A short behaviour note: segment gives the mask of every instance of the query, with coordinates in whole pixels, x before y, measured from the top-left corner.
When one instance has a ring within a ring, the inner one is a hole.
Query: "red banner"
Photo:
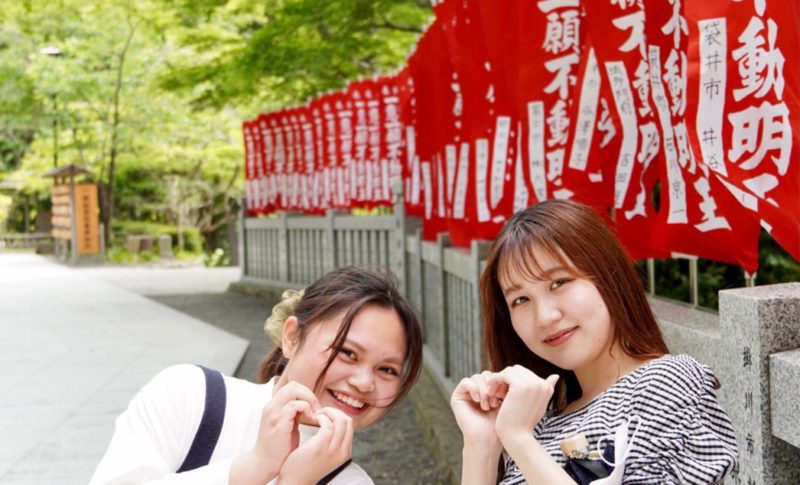
[[[681,253],[737,264],[752,272],[757,268],[757,242],[761,226],[791,254],[800,259],[800,85],[800,8],[797,3],[778,0],[745,0],[721,3],[679,0],[506,0],[447,0],[434,2],[435,20],[420,39],[405,68],[396,75],[350,83],[345,91],[323,95],[309,104],[264,115],[242,124],[245,152],[246,208],[250,216],[278,210],[300,210],[310,213],[393,204],[393,187],[402,186],[407,214],[423,217],[423,236],[429,240],[446,231],[455,245],[465,246],[475,239],[491,239],[512,213],[545,198],[571,198],[594,206],[609,219],[634,259]]]

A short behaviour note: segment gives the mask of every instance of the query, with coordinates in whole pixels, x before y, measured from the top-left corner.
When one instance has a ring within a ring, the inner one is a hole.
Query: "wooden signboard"
[[[54,185],[52,189],[52,236],[56,239],[71,240],[71,208],[70,187],[66,184]]]
[[[74,241],[78,255],[96,254],[100,251],[99,239],[98,205],[97,188],[95,184],[86,183],[75,185],[75,208],[71,207],[70,186],[66,184],[54,185],[52,193],[53,208],[52,213],[52,234],[54,238],[70,240],[72,236],[72,226],[73,218],[76,225],[76,241]]]

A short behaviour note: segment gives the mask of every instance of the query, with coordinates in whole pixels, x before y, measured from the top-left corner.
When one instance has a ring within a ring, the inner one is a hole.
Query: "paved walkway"
[[[86,484],[113,433],[113,420],[126,406],[133,394],[159,370],[174,363],[187,362],[200,363],[233,374],[246,349],[247,341],[103,279],[93,270],[72,269],[31,254],[0,254],[0,437],[0,484]],[[144,274],[144,281],[157,277],[157,273]]]

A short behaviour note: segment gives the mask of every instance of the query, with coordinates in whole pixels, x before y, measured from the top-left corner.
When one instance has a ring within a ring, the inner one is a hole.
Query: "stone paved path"
[[[88,271],[66,267],[35,255],[22,253],[0,253],[0,430],[0,483],[7,485],[64,484],[86,484],[111,438],[115,416],[124,410],[134,393],[160,369],[179,362],[196,362],[233,373],[247,346],[246,340],[107,281]]]

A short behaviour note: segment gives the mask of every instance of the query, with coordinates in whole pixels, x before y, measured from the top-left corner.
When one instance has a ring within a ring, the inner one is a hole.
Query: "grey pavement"
[[[102,270],[93,271],[69,268],[32,254],[18,253],[0,253],[0,366],[3,375],[0,389],[0,484],[86,484],[111,437],[114,419],[125,407],[136,391],[159,370],[171,364],[185,362],[200,363],[231,374],[235,371],[248,344],[246,340],[154,301],[101,277]],[[156,272],[142,275],[142,281],[157,281],[160,276]],[[190,279],[186,284],[198,284]]]
[[[264,321],[271,311],[274,301],[227,291],[229,285],[240,278],[240,268],[211,268],[197,267],[181,268],[117,267],[84,268],[79,271],[98,277],[135,292],[190,316],[197,318],[248,340],[250,345],[234,376],[252,381],[256,380],[258,366],[268,349],[269,343],[262,330]]]
[[[33,255],[0,253],[0,361],[4,376],[0,388],[0,484],[86,483],[109,441],[115,418],[138,389],[162,367],[179,362],[201,363],[238,377],[254,381],[258,364],[269,346],[260,328],[275,301],[227,291],[228,284],[239,279],[238,268],[85,267],[72,269]],[[377,484],[448,483],[446,471],[430,456],[412,407],[404,401],[376,425],[358,434],[353,459],[368,471]]]

